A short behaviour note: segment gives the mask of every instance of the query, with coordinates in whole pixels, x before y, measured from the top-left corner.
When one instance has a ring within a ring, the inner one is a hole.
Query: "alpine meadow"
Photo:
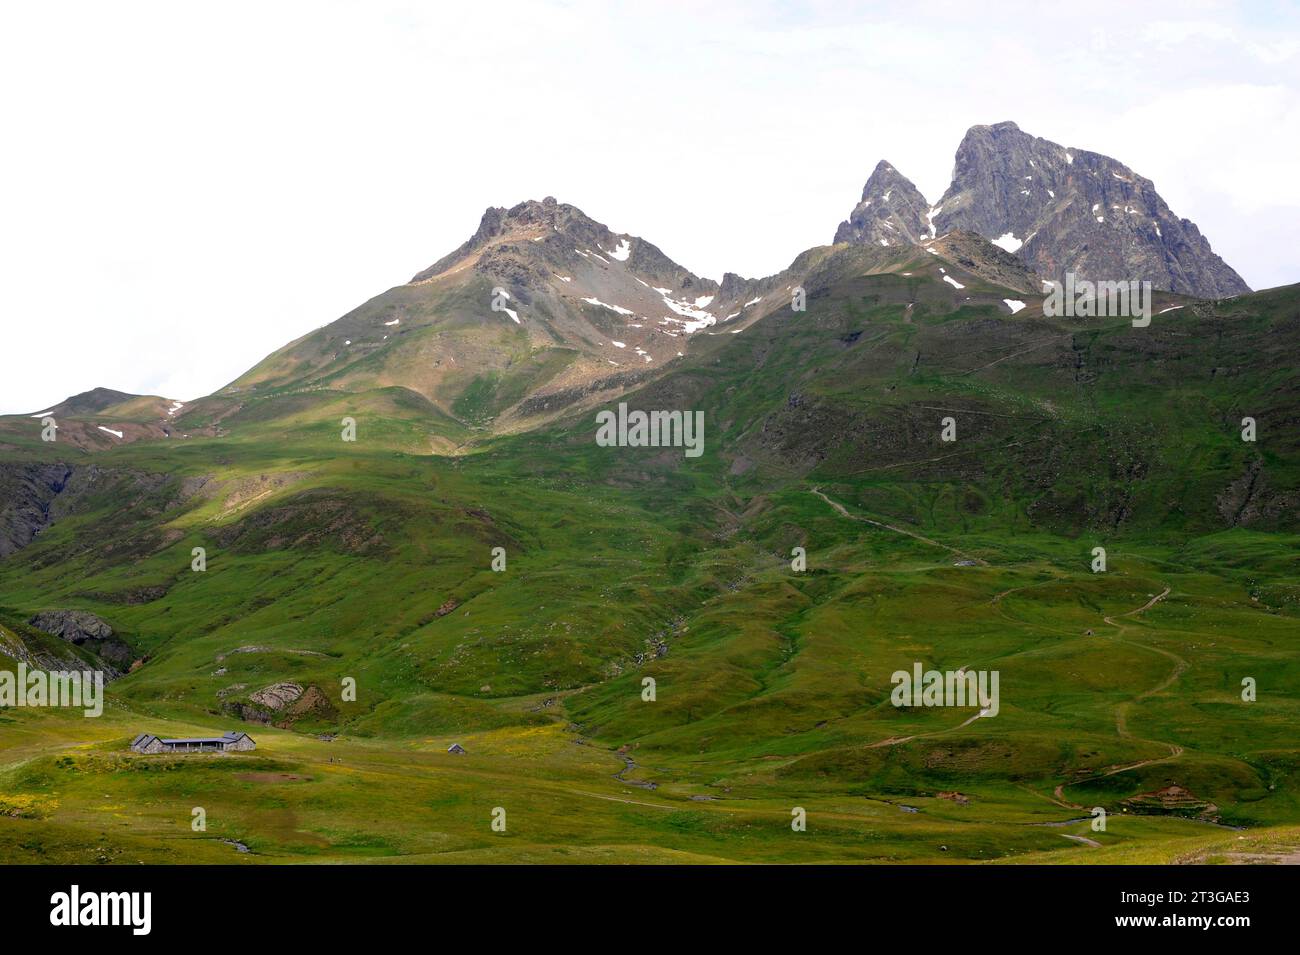
[[[60,402],[0,416],[0,864],[623,863],[1217,864],[1300,861],[1300,284],[1253,290],[1138,169],[986,115],[958,141],[950,186],[929,198],[889,160],[863,159],[840,224],[774,275],[702,277],[641,236],[610,229],[586,196],[536,196],[462,224],[460,247],[416,250],[430,266],[259,360],[226,386],[198,397],[120,392],[121,376],[74,383]],[[29,363],[15,322],[5,364]],[[419,189],[451,194],[459,184],[434,176]]]

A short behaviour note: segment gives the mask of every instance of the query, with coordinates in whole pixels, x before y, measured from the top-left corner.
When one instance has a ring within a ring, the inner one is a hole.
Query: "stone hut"
[[[246,751],[256,749],[256,743],[247,733],[232,731],[216,737],[178,738],[160,738],[153,734],[143,733],[137,736],[130,745],[131,750],[142,754]]]

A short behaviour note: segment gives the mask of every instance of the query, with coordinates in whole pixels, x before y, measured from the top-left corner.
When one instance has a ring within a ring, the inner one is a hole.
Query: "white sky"
[[[472,234],[485,207],[552,195],[618,230],[642,236],[697,274],[770,275],[807,247],[829,242],[877,161],[886,157],[933,201],[946,189],[957,144],[968,126],[1011,119],[1035,135],[1112,155],[1153,180],[1176,214],[1195,220],[1217,251],[1256,289],[1299,281],[1300,14],[1295,7],[1198,2],[1050,4],[916,3],[606,2],[432,3],[334,2],[65,2],[0,6],[0,342],[0,412],[34,412],[96,385],[187,400],[213,391],[286,342],[328,322],[441,257]]]

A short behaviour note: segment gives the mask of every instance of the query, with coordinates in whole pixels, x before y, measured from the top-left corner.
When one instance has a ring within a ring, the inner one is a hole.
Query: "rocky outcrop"
[[[1216,508],[1226,527],[1278,528],[1285,526],[1297,511],[1296,492],[1284,486],[1278,487],[1270,480],[1270,472],[1263,459],[1257,458],[1246,464],[1239,475],[1216,496]]]
[[[250,701],[274,711],[282,710],[302,696],[304,689],[301,685],[289,682],[282,682],[265,687],[250,694]]]
[[[30,668],[50,671],[81,670],[85,668],[85,660],[75,654],[71,649],[53,646],[42,646],[38,642],[24,639],[23,635],[0,625],[0,656],[23,662]],[[106,678],[116,677],[116,671],[106,670]]]
[[[303,686],[293,682],[282,682],[267,686],[250,694],[247,702],[229,701],[222,704],[221,711],[243,720],[274,725],[281,728],[288,728],[301,719],[331,720],[338,716],[337,710],[322,690],[316,685]],[[241,683],[217,694],[221,698],[243,688]]]
[[[94,614],[76,610],[56,610],[38,613],[28,621],[29,626],[89,651],[120,674],[128,670],[135,656],[129,645],[117,637],[109,624]]]
[[[29,544],[55,520],[54,501],[64,491],[73,472],[66,464],[15,463],[0,465],[0,522],[0,558],[6,557]]]
[[[98,510],[111,514],[113,532],[105,538],[78,536],[63,540],[59,553],[47,553],[40,559],[45,563],[68,560],[90,552],[98,562],[110,562],[115,558],[131,558],[149,555],[175,537],[178,532],[160,530],[154,520],[168,509],[183,504],[201,488],[205,479],[190,478],[180,481],[168,474],[92,464],[20,462],[0,462],[0,560],[32,544],[45,530],[68,516]],[[147,588],[136,594],[109,598],[116,602],[144,602],[153,598]]]
[[[306,688],[301,697],[286,708],[284,721],[276,725],[289,726],[302,719],[321,720],[327,721],[337,718],[339,712],[323,691],[317,686],[313,685]]]

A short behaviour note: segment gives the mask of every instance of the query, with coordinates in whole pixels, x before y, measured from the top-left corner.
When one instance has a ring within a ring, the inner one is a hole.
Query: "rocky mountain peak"
[[[717,284],[698,276],[668,258],[658,247],[634,235],[617,233],[575,207],[547,197],[542,200],[527,200],[509,208],[491,207],[486,210],[474,235],[457,249],[413,277],[410,283],[419,283],[468,266],[484,274],[506,279],[522,288],[549,285],[556,273],[569,274],[585,262],[616,263],[655,285],[678,290],[714,291]]]
[[[957,229],[974,232],[1019,258],[1031,271],[1050,279],[1062,279],[1067,272],[1089,280],[1148,280],[1157,289],[1217,299],[1249,291],[1247,284],[1213,250],[1194,224],[1175,215],[1149,181],[1118,160],[1094,152],[1061,145],[1022,131],[1014,121],[970,127],[957,149],[951,185],[934,208],[892,165],[882,160],[875,168],[852,215],[836,232],[835,241],[884,246],[901,242],[920,244]]]
[[[503,243],[546,242],[558,237],[578,246],[598,246],[603,243],[617,249],[614,235],[607,227],[585,215],[581,210],[548,196],[541,201],[527,200],[512,207],[489,207],[483,214],[477,231],[461,246],[412,278],[413,283],[427,280],[479,256],[492,247]],[[627,247],[630,253],[630,236]]]
[[[971,229],[1021,258],[1032,270],[1048,278],[1061,279],[1067,271],[1091,280],[1150,280],[1155,288],[1216,299],[1249,291],[1244,281],[1215,254],[1194,224],[1173,214],[1152,183],[1118,160],[1087,150],[1064,146],[1022,131],[1013,121],[970,127],[957,150],[952,183],[940,201],[934,220],[939,233],[955,229]]]
[[[929,204],[913,183],[886,160],[880,160],[864,187],[861,198],[848,220],[840,224],[834,239],[835,243],[848,242],[886,246],[902,244],[919,244],[922,238],[933,235],[928,218]]]

